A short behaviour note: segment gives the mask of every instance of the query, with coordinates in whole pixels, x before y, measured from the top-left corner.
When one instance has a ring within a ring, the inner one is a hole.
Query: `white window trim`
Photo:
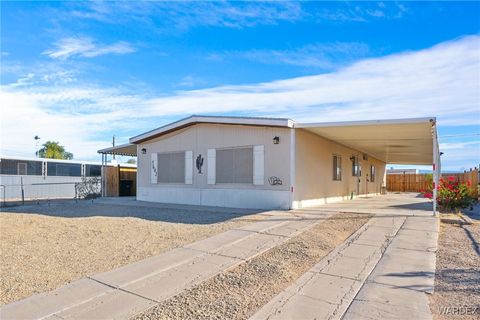
[[[207,152],[207,184],[212,185],[216,184],[216,149],[208,149]]]
[[[193,151],[188,150],[186,151],[185,152],[185,184],[193,184]]]
[[[158,184],[158,153],[152,153],[151,156],[150,166],[151,174],[151,183],[154,184]]]
[[[264,180],[265,176],[264,172],[265,162],[265,157],[264,153],[265,148],[264,145],[257,145],[253,147],[253,184],[256,185],[263,185],[265,184]]]

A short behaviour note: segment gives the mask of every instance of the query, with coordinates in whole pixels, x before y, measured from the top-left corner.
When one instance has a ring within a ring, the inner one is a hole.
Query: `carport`
[[[434,117],[424,118],[385,120],[319,123],[296,123],[294,128],[304,129],[318,135],[346,146],[360,151],[375,157],[380,160],[388,164],[419,165],[432,165],[433,169],[433,179],[434,185],[433,194],[433,198],[436,199],[437,189],[434,187],[438,185],[440,173],[440,156],[437,137],[436,120]],[[433,207],[434,215],[436,212],[436,201],[433,201]]]

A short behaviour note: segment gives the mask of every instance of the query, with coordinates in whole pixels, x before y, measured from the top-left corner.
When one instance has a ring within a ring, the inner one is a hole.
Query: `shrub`
[[[445,211],[449,211],[462,209],[473,205],[475,199],[472,194],[471,187],[471,182],[461,183],[455,179],[455,177],[451,176],[446,179],[441,178],[438,186],[437,187],[437,204]],[[424,197],[431,199],[433,198],[433,192],[431,187],[427,190],[421,190]]]

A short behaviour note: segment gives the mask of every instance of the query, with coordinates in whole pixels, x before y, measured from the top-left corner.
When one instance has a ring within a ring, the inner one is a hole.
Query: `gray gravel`
[[[312,228],[276,247],[248,261],[218,275],[189,290],[167,300],[137,316],[133,319],[246,319],[318,262],[324,256],[367,222],[369,218],[365,215],[338,214],[333,217],[319,223]]]
[[[480,319],[480,224],[466,225],[461,226],[452,224],[446,224],[442,223],[437,254],[435,284],[435,291],[431,298],[430,307],[435,319]],[[451,314],[453,309],[448,310],[450,314],[441,314],[447,308],[456,308],[464,308],[458,309],[458,313],[462,312],[467,313],[466,307],[477,307],[476,314]]]
[[[262,215],[247,215],[241,211],[203,211],[193,208],[186,210],[179,208],[164,208],[136,206],[104,205],[83,201],[76,204],[72,201],[56,201],[49,205],[44,202],[40,205],[26,206],[3,209],[0,215],[0,304],[10,303],[34,294],[52,290],[70,282],[89,275],[110,270],[225,231],[263,219]]]

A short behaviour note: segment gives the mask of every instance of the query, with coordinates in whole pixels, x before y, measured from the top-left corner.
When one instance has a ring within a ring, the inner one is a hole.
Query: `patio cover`
[[[137,156],[137,146],[134,144],[122,144],[124,145],[120,145],[113,147],[106,148],[99,150],[98,149],[98,153],[105,154],[117,155],[128,156]]]
[[[437,146],[436,135],[436,121],[434,117],[426,118],[364,121],[321,123],[296,123],[294,128],[301,128],[374,157],[389,164],[404,164],[427,165],[433,164]]]

